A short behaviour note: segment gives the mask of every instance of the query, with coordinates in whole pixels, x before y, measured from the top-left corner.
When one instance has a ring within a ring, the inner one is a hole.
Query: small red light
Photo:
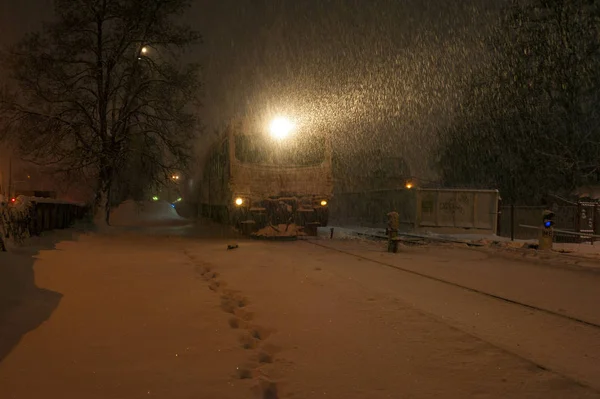
[[[16,202],[16,198],[12,198],[11,201],[12,202]]]

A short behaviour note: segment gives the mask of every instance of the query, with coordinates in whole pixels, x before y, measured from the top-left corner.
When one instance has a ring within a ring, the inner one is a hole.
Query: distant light
[[[172,175],[172,179],[175,180],[179,180],[180,178],[180,176],[178,175]]]
[[[405,186],[407,189],[411,189],[413,188],[413,184],[409,182],[408,183],[407,182]]]
[[[181,202],[182,200],[182,198],[180,197],[175,201],[177,202]]]
[[[171,207],[174,208],[175,208],[175,204],[171,204]]]
[[[141,52],[142,54],[146,54],[148,51],[148,49],[145,45],[143,48],[142,46]]]
[[[11,202],[15,203],[13,202],[16,202],[16,198],[13,198],[12,197]]]
[[[550,220],[546,221],[545,221],[544,225],[546,228],[550,228],[552,225],[553,224],[552,221],[548,221]]]
[[[28,174],[27,179],[31,179],[31,176],[29,175]]]
[[[154,201],[158,201],[159,199],[159,197],[157,196],[153,196],[152,199]]]
[[[235,199],[235,203],[237,206],[241,206],[243,203],[243,199],[239,197]]]
[[[281,140],[286,138],[291,133],[295,126],[289,119],[283,117],[279,117],[274,119],[271,123],[270,128],[270,132],[272,136],[276,139]]]
[[[327,205],[327,201],[326,200],[322,200],[320,203],[321,206],[325,206]]]

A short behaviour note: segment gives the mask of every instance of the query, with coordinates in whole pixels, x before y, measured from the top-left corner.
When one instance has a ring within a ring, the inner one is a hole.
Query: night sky
[[[248,115],[263,117],[279,113],[290,114],[319,129],[324,128],[334,132],[338,138],[337,149],[349,153],[371,147],[387,152],[401,152],[414,169],[425,171],[428,167],[422,156],[435,140],[436,129],[442,124],[451,123],[452,109],[459,99],[457,90],[479,61],[486,58],[481,39],[503,1],[496,0],[303,0],[196,0],[185,20],[204,34],[204,43],[187,57],[203,64],[205,87],[202,115],[209,133],[235,116]],[[16,42],[26,31],[34,29],[52,14],[52,0],[0,0],[0,44],[4,46]]]

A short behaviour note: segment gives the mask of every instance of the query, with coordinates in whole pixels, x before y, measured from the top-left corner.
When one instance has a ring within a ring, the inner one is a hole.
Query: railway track
[[[562,313],[530,304],[506,297],[488,292],[461,284],[428,274],[405,268],[398,266],[340,249],[331,247],[320,243],[315,240],[301,240],[304,242],[333,251],[344,254],[390,268],[394,269],[398,271],[414,275],[474,293],[500,301],[525,308],[554,316],[596,329],[600,329],[600,324]]]

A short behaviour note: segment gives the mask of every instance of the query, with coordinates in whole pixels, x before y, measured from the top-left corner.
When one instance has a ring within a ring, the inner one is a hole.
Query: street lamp
[[[145,45],[143,48],[142,46],[141,52],[142,54],[146,54],[148,51],[148,49]]]
[[[293,122],[287,118],[282,117],[278,117],[271,121],[270,132],[272,137],[278,140],[282,140],[289,136],[289,134],[294,130],[295,126]]]

